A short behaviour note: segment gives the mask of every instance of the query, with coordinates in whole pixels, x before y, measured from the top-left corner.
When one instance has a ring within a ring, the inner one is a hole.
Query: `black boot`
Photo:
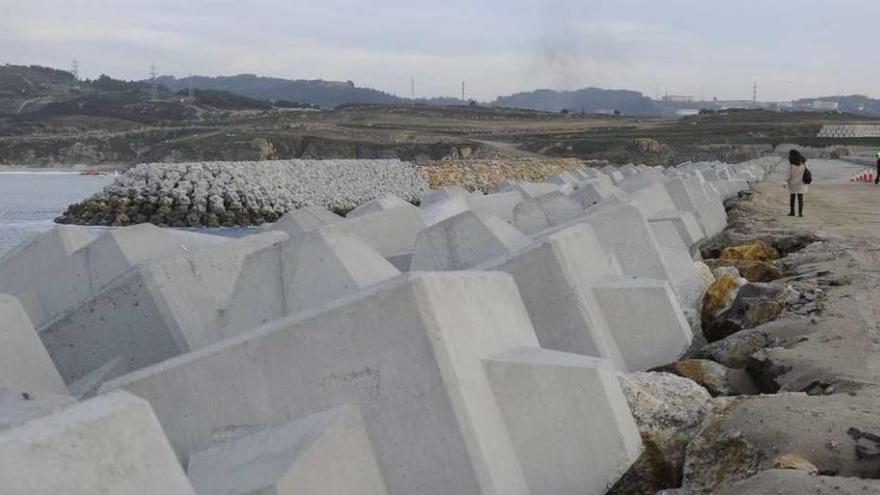
[[[795,203],[796,195],[791,193],[790,198],[790,212],[788,216],[794,217],[795,215]]]
[[[804,198],[804,194],[799,194],[797,195],[798,203],[798,215],[799,217],[803,217]]]

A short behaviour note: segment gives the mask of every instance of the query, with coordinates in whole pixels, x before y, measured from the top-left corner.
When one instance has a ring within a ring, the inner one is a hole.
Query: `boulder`
[[[763,240],[758,240],[750,244],[732,247],[728,247],[722,250],[720,258],[726,260],[742,260],[765,261],[772,261],[779,258],[779,252]]]
[[[755,327],[772,320],[779,316],[783,309],[781,304],[771,299],[778,295],[781,290],[777,287],[766,284],[749,284],[740,288],[731,304],[713,318],[708,316],[705,304],[704,306],[703,332],[707,339],[712,342],[722,339],[741,330]]]
[[[713,361],[701,359],[688,359],[672,364],[671,368],[676,374],[690,379],[707,389],[714,396],[725,396],[755,394],[757,390],[745,371],[731,369]]]
[[[644,450],[638,460],[611,490],[609,494],[626,495],[636,493],[654,493],[660,489],[680,486],[686,446],[697,434],[704,419],[710,410],[710,395],[706,390],[690,380],[663,372],[638,372],[630,374],[618,374],[618,378],[643,440]]]
[[[731,305],[739,288],[737,284],[737,277],[731,274],[724,274],[709,286],[703,300],[702,313],[702,318],[703,322],[710,321],[719,315],[723,310]]]
[[[699,352],[699,356],[711,359],[729,368],[741,369],[746,367],[750,357],[755,353],[771,345],[773,341],[766,333],[758,329],[748,329],[728,336],[705,347]]]
[[[733,259],[720,259],[716,260],[707,260],[706,264],[713,269],[718,269],[724,267],[735,267],[741,276],[751,282],[770,282],[782,278],[783,274],[781,270],[771,263],[765,261]]]

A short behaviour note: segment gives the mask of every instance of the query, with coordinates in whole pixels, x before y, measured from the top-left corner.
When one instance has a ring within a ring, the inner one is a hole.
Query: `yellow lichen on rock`
[[[703,321],[707,321],[713,319],[725,309],[731,305],[738,289],[739,289],[738,278],[731,274],[724,274],[713,283],[709,287],[703,300],[702,315]]]
[[[817,475],[819,471],[815,465],[798,454],[785,454],[775,457],[773,463],[773,467],[777,469],[788,469],[804,471],[812,475]]]
[[[747,245],[724,248],[719,259],[726,260],[740,260],[763,261],[772,261],[779,258],[779,252],[763,240],[759,240]]]

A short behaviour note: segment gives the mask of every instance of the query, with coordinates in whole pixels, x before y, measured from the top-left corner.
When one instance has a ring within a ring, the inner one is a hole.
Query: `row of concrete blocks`
[[[390,198],[377,199],[343,219],[312,208],[290,214],[270,231],[230,241],[143,226],[109,232],[93,240],[82,229],[60,227],[0,260],[0,290],[22,296],[24,308],[13,298],[4,298],[3,332],[2,387],[87,398],[100,390],[101,396],[0,433],[0,456],[17,459],[0,481],[3,493],[56,493],[60,482],[68,493],[91,493],[98,479],[108,493],[142,493],[131,488],[165,470],[155,493],[190,493],[180,468],[171,469],[174,450],[198,493],[250,493],[263,488],[285,493],[602,493],[639,454],[639,436],[615,380],[613,371],[645,369],[676,359],[692,338],[679,303],[702,289],[691,284],[689,246],[711,232],[692,213],[674,208],[646,222],[643,211],[665,202],[706,209],[715,198],[707,182],[693,176],[646,181],[640,169],[627,180],[583,171],[557,186],[519,184],[511,191],[481,197],[454,190],[436,192],[418,209]],[[44,462],[64,462],[46,452],[57,442],[88,437],[82,448],[121,449],[110,438],[92,437],[89,428],[110,432],[117,426],[150,437],[145,446],[117,459],[100,451],[95,459],[117,460],[138,475],[111,475],[83,465],[42,478]],[[146,411],[139,425],[108,409],[150,410],[144,402],[117,390],[127,390],[149,401],[172,447]],[[58,401],[39,397],[26,418],[55,410]],[[66,278],[28,279],[23,263]],[[592,189],[610,192],[594,204],[576,203]],[[94,409],[106,410],[87,421]]]
[[[821,138],[853,138],[880,137],[880,125],[872,124],[852,124],[848,125],[838,124],[825,124],[821,129],[817,136]]]

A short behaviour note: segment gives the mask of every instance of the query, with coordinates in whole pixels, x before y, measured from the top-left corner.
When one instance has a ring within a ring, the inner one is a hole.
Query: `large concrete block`
[[[692,178],[674,178],[664,183],[676,207],[676,210],[690,212],[697,218],[707,237],[711,237],[721,232],[726,227],[727,219],[723,206],[720,201],[709,197],[700,184],[698,179]]]
[[[386,210],[397,207],[406,206],[410,205],[410,204],[397,196],[390,193],[385,194],[359,206],[347,214],[345,218],[351,218],[370,213]]]
[[[624,200],[630,204],[637,207],[642,214],[647,218],[651,217],[661,212],[677,210],[674,202],[663,184],[658,183],[654,183],[627,195]]]
[[[426,229],[420,234],[413,254],[411,270],[429,270],[440,271],[464,269],[505,254],[527,245],[531,242],[523,233],[497,217],[479,215],[471,211],[467,211]]]
[[[325,230],[355,236],[361,239],[385,257],[395,256],[404,253],[413,251],[418,234],[425,228],[426,224],[418,208],[410,204],[405,205],[361,215],[322,227]]]
[[[299,235],[316,229],[322,226],[342,221],[344,218],[334,213],[323,207],[317,206],[310,206],[288,212],[277,221],[271,224],[267,224],[259,227],[258,232],[266,232],[275,230],[282,231],[291,236]]]
[[[622,196],[622,191],[611,183],[607,176],[600,178],[592,179],[586,182],[576,191],[569,196],[580,204],[583,208],[588,208],[610,198],[615,197]]]
[[[507,272],[514,277],[542,348],[606,358],[620,369],[627,369],[617,347],[614,332],[604,318],[601,307],[592,292],[592,286],[599,281],[615,274],[608,262],[591,228],[587,225],[577,225],[546,237],[537,243],[475,267],[482,270],[494,270]]]
[[[283,232],[269,232],[238,239],[184,256],[138,265],[93,296],[41,329],[40,337],[66,384],[75,382],[119,356],[128,371],[155,363],[214,341],[219,317],[228,304],[244,261],[248,255],[285,241],[288,237]]]
[[[687,211],[665,211],[659,212],[647,218],[649,223],[662,222],[668,222],[672,224],[678,233],[683,243],[689,248],[693,247],[705,240],[706,238],[705,232],[693,214]]]
[[[467,203],[471,210],[481,215],[495,216],[508,222],[512,222],[514,217],[514,210],[517,205],[522,202],[522,195],[518,192],[513,191],[509,192],[496,193],[485,195],[479,194],[475,194],[467,198]]]
[[[118,392],[63,409],[57,412],[0,432],[0,493],[12,495],[54,495],[58,494],[89,495],[100,493],[127,495],[155,494],[190,495],[194,493],[159,424],[146,401],[123,392]]]
[[[51,394],[67,394],[65,385],[19,301],[13,296],[0,294],[0,388],[6,388],[28,392],[39,392]]]
[[[425,227],[433,226],[447,219],[469,210],[471,198],[462,196],[453,196],[442,200],[439,200],[427,205],[422,205],[419,210],[424,221]]]
[[[560,186],[550,183],[543,183],[521,182],[516,184],[514,189],[518,192],[525,198],[534,198],[556,192],[561,192]]]
[[[480,272],[406,274],[319,312],[283,319],[241,336],[106,383],[104,389],[124,388],[150,401],[181,459],[187,460],[191,454],[216,442],[215,435],[286,422],[348,403],[359,406],[390,494],[488,494],[569,493],[528,489],[541,479],[521,464],[519,455],[525,432],[513,420],[507,421],[503,409],[512,410],[516,406],[498,404],[507,397],[522,401],[528,390],[517,393],[490,381],[484,361],[516,347],[539,347],[513,279],[507,274]],[[553,400],[544,401],[545,410],[533,417],[537,428],[549,431],[556,424],[572,424],[567,419],[580,414],[583,399],[549,392]],[[567,463],[564,454],[577,451],[583,435],[572,435],[570,439],[547,435],[535,439],[531,447],[547,453],[543,461],[551,465]],[[587,492],[601,489],[583,485],[579,488]],[[505,392],[499,402],[495,391]]]
[[[640,435],[618,384],[614,369],[604,360],[583,356],[539,349],[521,348],[486,359],[485,365],[532,494],[604,494],[638,457],[641,451]],[[575,404],[575,407],[559,407],[559,404]],[[558,462],[548,462],[550,458],[562,460]]]
[[[439,202],[445,201],[455,197],[466,198],[472,194],[466,189],[459,186],[445,186],[430,192],[421,198],[421,206],[427,206]]]
[[[683,248],[670,248],[658,245],[653,233],[644,217],[635,207],[629,205],[609,206],[594,213],[589,211],[584,220],[592,226],[605,252],[614,254],[626,275],[642,278],[665,280],[669,281],[683,306],[689,308],[695,305],[702,293],[703,283],[693,264],[689,251]]]
[[[269,249],[252,253],[245,261],[232,296],[209,343],[247,331],[280,318],[321,306],[399,275],[400,271],[359,238],[341,233],[321,229],[293,238],[287,242],[274,245]]]
[[[139,263],[192,252],[202,248],[224,243],[228,240],[221,237],[160,228],[147,224],[110,230],[92,241],[69,253],[60,248],[46,254],[48,258],[38,261],[42,266],[17,267],[14,273],[0,273],[0,291],[16,295],[21,298],[35,327],[40,328],[63,312],[84,301],[111,281]],[[28,248],[11,263],[28,262],[22,257],[39,255],[53,244],[74,244],[63,240],[72,234],[78,238],[82,237],[76,232],[64,229],[46,235],[46,242],[40,241],[33,246],[34,252]]]
[[[361,417],[355,407],[346,405],[277,426],[256,431],[196,453],[189,458],[188,475],[197,494],[204,495],[245,495],[257,493],[270,493],[278,495],[385,495],[387,491]]]
[[[39,235],[6,253],[0,260],[0,292],[16,296],[24,307],[32,323],[36,326],[53,314],[75,304],[87,296],[89,289],[86,266],[73,267],[69,262],[69,257],[75,252],[92,241],[93,237],[85,228],[70,226],[56,226],[51,230]]]
[[[651,369],[678,360],[690,346],[693,335],[674,293],[668,283],[663,280],[637,279],[613,277],[594,285],[593,291],[607,323],[613,331],[615,341],[624,363],[624,369],[632,371]]]
[[[522,201],[515,208],[513,225],[524,234],[531,235],[543,231],[553,226],[559,225],[583,215],[585,208],[579,203],[558,191]]]
[[[76,398],[66,395],[61,395],[26,392],[4,388],[0,388],[0,432],[39,417],[47,415],[63,409],[77,403]]]

